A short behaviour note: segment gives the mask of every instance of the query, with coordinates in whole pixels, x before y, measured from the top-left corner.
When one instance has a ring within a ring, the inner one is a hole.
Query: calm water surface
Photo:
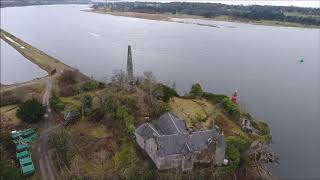
[[[1,38],[1,66],[0,64],[1,70],[1,84],[10,84],[22,82],[34,79],[40,77],[45,76],[47,73],[36,65],[26,59],[12,47],[4,41]]]
[[[1,10],[1,27],[55,57],[89,75],[93,75],[96,79],[102,79],[109,76],[114,69],[125,69],[127,44],[131,44],[133,49],[134,69],[136,74],[149,70],[153,71],[157,78],[163,82],[170,82],[175,81],[178,89],[183,93],[189,89],[192,83],[198,82],[202,84],[207,91],[229,94],[236,88],[240,93],[241,103],[259,119],[267,121],[272,127],[274,140],[273,148],[281,157],[281,164],[274,170],[275,174],[281,177],[315,177],[320,178],[320,157],[319,153],[320,145],[319,80],[320,59],[319,50],[319,29],[312,29],[260,26],[236,23],[216,22],[201,21],[201,23],[215,23],[219,28],[171,22],[164,22],[97,14],[79,11],[89,6],[69,5],[55,5],[12,8],[6,8]],[[305,63],[299,64],[300,58],[304,58]]]

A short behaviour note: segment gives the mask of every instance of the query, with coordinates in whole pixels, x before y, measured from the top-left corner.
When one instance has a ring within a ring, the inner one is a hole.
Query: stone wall
[[[215,151],[214,162],[216,164],[220,166],[221,165],[222,165],[225,155],[225,147],[221,147],[217,146]]]
[[[151,138],[147,140],[146,141],[145,146],[144,148],[146,152],[154,162],[157,161],[157,145],[154,139],[155,138]]]
[[[145,144],[144,140],[139,134],[135,133],[136,140],[139,146],[143,149],[145,149]]]
[[[159,157],[156,163],[158,169],[164,169],[179,168],[181,167],[182,157],[182,155],[178,154],[174,155],[170,155],[165,157]]]

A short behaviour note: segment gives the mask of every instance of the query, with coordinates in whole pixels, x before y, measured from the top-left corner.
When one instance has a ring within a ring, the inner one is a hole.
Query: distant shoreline
[[[60,1],[50,1],[46,0],[48,1],[36,2],[32,2],[24,1],[26,2],[16,1],[2,1],[0,4],[0,8],[17,7],[35,6],[46,5],[66,5],[79,4],[77,5],[86,4],[90,4],[90,2],[88,1],[82,0],[84,1],[78,0],[69,0],[64,2]]]
[[[199,16],[192,15],[178,14],[180,15],[161,13],[163,14],[157,14],[145,13],[126,11],[112,11],[100,9],[95,10],[95,9],[88,10],[86,9],[81,11],[90,12],[101,14],[106,14],[116,16],[129,17],[143,19],[162,21],[166,21],[173,22],[182,23],[184,22],[175,21],[171,20],[174,18],[183,19],[196,19],[209,20],[218,21],[229,22],[240,23],[256,25],[274,26],[283,27],[287,27],[308,28],[315,28],[319,30],[320,26],[308,25],[304,25],[296,23],[285,22],[277,21],[272,21],[264,20],[258,21],[254,20],[250,20],[235,18],[224,16],[219,16],[215,18],[207,18]],[[198,24],[196,25],[215,27],[214,25],[204,24]]]

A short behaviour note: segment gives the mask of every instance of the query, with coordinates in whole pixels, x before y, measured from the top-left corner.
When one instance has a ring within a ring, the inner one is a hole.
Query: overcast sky
[[[159,2],[168,2],[177,1],[181,2],[185,1],[190,2],[213,2],[227,4],[233,4],[252,5],[266,5],[285,6],[292,6],[305,7],[309,7],[320,8],[320,0],[275,0],[267,0],[269,1],[263,0],[128,0],[131,1],[140,1]],[[104,1],[106,0],[101,0]],[[111,1],[113,0],[109,0]],[[123,0],[125,1],[127,0]]]

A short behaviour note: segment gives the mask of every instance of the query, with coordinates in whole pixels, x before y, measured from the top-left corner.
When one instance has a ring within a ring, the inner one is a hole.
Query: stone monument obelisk
[[[131,46],[129,44],[128,47],[127,62],[127,73],[129,88],[132,89],[133,89],[134,85],[133,67],[132,56]]]

